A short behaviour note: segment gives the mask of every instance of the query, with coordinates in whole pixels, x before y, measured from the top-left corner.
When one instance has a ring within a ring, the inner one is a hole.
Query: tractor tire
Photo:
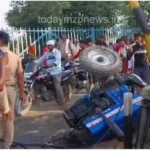
[[[111,75],[115,75],[119,72],[121,71],[122,67],[122,62],[118,54],[115,52],[105,47],[101,46],[94,46],[89,48],[88,48],[83,51],[80,56],[79,61],[80,59],[80,64],[82,68],[89,72],[89,74],[91,74],[99,78],[107,77]]]

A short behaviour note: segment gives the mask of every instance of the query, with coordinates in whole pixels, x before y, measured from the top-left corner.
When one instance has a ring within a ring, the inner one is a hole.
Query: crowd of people
[[[130,73],[134,73],[138,75],[142,80],[149,84],[150,82],[149,73],[149,62],[147,52],[145,46],[145,42],[142,35],[138,33],[136,34],[135,34],[133,38],[129,38],[128,36],[124,36],[119,39],[118,38],[115,45],[114,43],[113,50],[115,51],[119,54],[121,58],[123,63],[122,72],[122,73],[126,74]]]
[[[147,56],[147,52],[145,48],[145,43],[142,34],[138,33],[135,34],[134,37],[124,36],[120,37],[122,38],[117,39],[115,43],[107,43],[105,37],[101,36],[96,38],[96,42],[94,43],[91,38],[89,38],[81,39],[80,41],[76,40],[73,42],[67,38],[66,34],[64,33],[63,33],[59,42],[58,43],[54,42],[55,43],[54,48],[58,50],[60,52],[61,58],[61,63],[67,63],[65,62],[71,61],[78,60],[80,55],[82,51],[86,50],[86,48],[96,45],[103,46],[117,53],[120,57],[122,61],[122,69],[121,73],[124,74],[136,73],[142,80],[149,84],[150,83],[149,72],[149,61]],[[42,57],[48,57],[47,55],[48,50],[49,52],[49,48],[48,41],[45,47],[44,47],[42,52],[41,53],[40,60],[44,58]],[[95,80],[94,77],[89,76],[90,85],[94,83],[92,82],[96,82],[96,78]],[[47,59],[42,63],[46,65],[47,61]]]
[[[95,43],[93,42],[91,38],[88,38],[80,40],[81,41],[76,40],[73,42],[67,38],[66,34],[62,34],[61,36],[61,40],[55,45],[58,50],[60,51],[62,60],[63,61],[75,60],[78,59],[82,51],[91,46],[97,45],[104,46],[111,50],[115,51],[121,57],[123,64],[122,69],[122,73],[126,74],[134,72],[132,73],[134,73],[141,77],[146,83],[149,83],[150,81],[148,74],[149,74],[149,63],[147,55],[147,52],[145,48],[145,43],[143,39],[143,35],[139,33],[135,33],[134,37],[124,36],[120,37],[122,38],[117,39],[115,43],[110,42],[109,45],[106,41],[105,37],[102,36],[98,37],[97,38]],[[46,53],[48,50],[47,44],[43,50],[42,54]]]
[[[66,34],[62,34],[59,42],[58,43],[53,39],[47,41],[45,46],[41,55],[38,59],[34,57],[35,51],[33,46],[29,46],[29,53],[32,54],[35,63],[38,64],[42,63],[49,69],[49,73],[52,77],[54,82],[54,86],[56,90],[56,95],[58,104],[59,104],[65,108],[66,101],[67,101],[64,97],[61,86],[61,76],[62,70],[61,66],[62,62],[74,61],[79,58],[80,54],[89,47],[96,45],[107,47],[110,50],[115,52],[119,55],[123,63],[122,72],[120,73],[125,74],[131,73],[133,72],[142,78],[145,82],[149,84],[149,63],[147,55],[147,52],[145,48],[145,43],[143,39],[141,34],[135,34],[133,38],[129,38],[128,36],[124,36],[116,40],[116,43],[111,43],[107,44],[105,37],[97,37],[95,44],[90,37],[79,41],[76,40],[73,42],[67,38]],[[4,117],[4,124],[5,122],[4,131],[4,139],[3,148],[10,148],[13,140],[14,134],[14,121],[16,93],[16,84],[18,83],[20,94],[20,100],[24,103],[24,81],[23,68],[21,63],[21,59],[15,54],[9,50],[8,46],[9,40],[9,35],[3,31],[0,31],[0,50],[5,53],[5,57],[0,57],[0,78],[0,110]],[[90,75],[89,79],[91,84],[95,81]]]

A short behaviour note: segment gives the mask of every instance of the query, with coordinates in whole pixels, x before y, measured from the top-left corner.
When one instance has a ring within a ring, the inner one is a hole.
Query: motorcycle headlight
[[[29,79],[31,77],[32,73],[25,73],[24,76],[25,79]]]

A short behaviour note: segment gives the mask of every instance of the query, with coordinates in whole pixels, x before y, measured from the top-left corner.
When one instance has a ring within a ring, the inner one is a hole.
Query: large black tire
[[[79,57],[81,67],[87,71],[91,74],[99,78],[108,77],[106,76],[114,75],[119,72],[121,71],[122,66],[122,62],[118,54],[115,52],[105,47],[101,46],[94,46],[89,48],[88,48],[83,51],[80,56],[80,59]]]

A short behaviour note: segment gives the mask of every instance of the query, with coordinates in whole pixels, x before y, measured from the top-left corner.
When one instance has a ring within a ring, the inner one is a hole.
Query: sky
[[[8,27],[8,26],[5,20],[5,13],[8,12],[8,11],[10,7],[9,6],[11,2],[11,0],[0,0],[1,4],[0,5],[0,28],[4,27],[2,28]]]

